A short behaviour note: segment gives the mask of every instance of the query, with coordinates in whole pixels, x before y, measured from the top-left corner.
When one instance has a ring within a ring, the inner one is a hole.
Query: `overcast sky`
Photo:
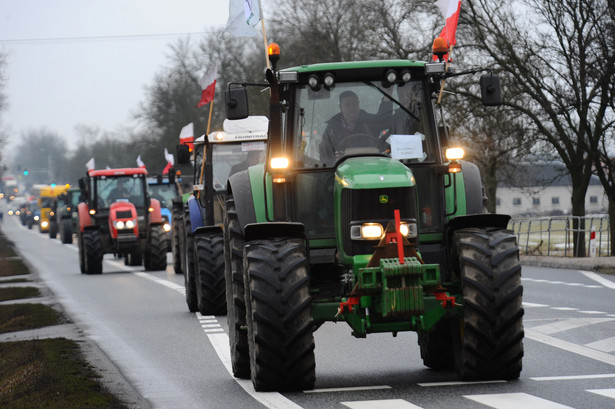
[[[0,50],[8,52],[7,83],[8,110],[3,113],[3,124],[10,128],[10,147],[14,146],[23,132],[28,129],[46,128],[64,137],[70,145],[76,143],[75,125],[80,124],[99,127],[103,130],[113,131],[125,125],[135,125],[131,118],[139,103],[144,100],[144,86],[152,84],[153,77],[167,61],[170,43],[187,36],[171,34],[190,33],[196,44],[204,30],[224,27],[228,18],[228,0],[0,0]]]

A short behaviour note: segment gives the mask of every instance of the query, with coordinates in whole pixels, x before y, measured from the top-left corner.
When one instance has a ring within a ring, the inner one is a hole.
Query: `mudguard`
[[[195,196],[190,196],[187,201],[189,215],[193,234],[197,228],[204,226],[204,221],[202,216],[200,204],[199,203]]]
[[[462,169],[462,172],[465,189],[466,211],[467,215],[485,213],[484,196],[480,172],[477,166],[473,163],[465,161],[460,161]]]
[[[248,170],[244,170],[231,175],[228,180],[227,189],[228,194],[233,196],[240,226],[244,230],[246,225],[253,223],[257,221],[251,184]]]
[[[84,202],[83,202],[78,205],[79,224],[79,228],[80,232],[83,232],[85,228],[90,226],[92,225],[92,221],[91,217],[89,213],[89,209],[88,205]]]
[[[276,237],[289,237],[307,240],[305,236],[305,229],[303,223],[289,222],[269,222],[267,223],[259,223],[249,224],[244,227],[244,236],[245,242],[261,239],[266,239]]]
[[[157,199],[151,199],[150,202],[150,207],[152,210],[149,214],[149,223],[152,224],[159,224],[163,222],[161,214],[161,205],[159,200]]]

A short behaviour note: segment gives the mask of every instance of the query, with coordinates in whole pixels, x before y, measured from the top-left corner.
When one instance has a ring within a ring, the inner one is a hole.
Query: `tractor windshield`
[[[151,197],[160,201],[161,206],[169,208],[171,207],[173,198],[178,197],[178,192],[177,188],[175,184],[167,183],[156,184],[149,184],[148,187]]]
[[[224,190],[229,176],[240,171],[245,170],[249,167],[264,162],[266,153],[266,145],[265,141],[251,141],[239,143],[222,143],[212,144],[213,154],[213,165],[214,187],[217,190]]]
[[[125,201],[133,203],[137,207],[143,207],[145,204],[145,195],[143,189],[143,177],[130,176],[108,177],[101,177],[96,179],[96,189],[97,207],[102,208],[108,208],[114,201]]]
[[[333,89],[320,88],[317,92],[306,86],[298,87],[295,92],[295,117],[293,121],[294,166],[298,168],[331,168],[343,157],[366,154],[383,154],[410,163],[435,162],[434,132],[428,120],[429,110],[425,108],[429,102],[423,89],[423,82],[414,81],[401,85],[395,85],[385,88],[379,83],[357,82],[338,83]]]

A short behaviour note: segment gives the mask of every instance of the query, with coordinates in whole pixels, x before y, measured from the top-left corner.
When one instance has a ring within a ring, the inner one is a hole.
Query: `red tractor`
[[[149,197],[147,186],[147,170],[140,168],[119,168],[121,169],[90,170],[85,178],[80,179],[79,185],[85,201],[78,205],[79,223],[78,239],[80,268],[83,274],[102,274],[103,255],[111,253],[123,258],[126,265],[140,265],[142,262],[146,270],[165,270],[167,263],[167,238],[163,226],[164,221],[161,215],[160,201]]]

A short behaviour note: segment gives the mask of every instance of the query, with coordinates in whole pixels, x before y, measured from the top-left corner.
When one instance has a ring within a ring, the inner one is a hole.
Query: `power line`
[[[137,40],[142,40],[177,37],[199,34],[204,34],[201,32],[186,32],[184,33],[170,33],[148,34],[120,35],[94,36],[62,37],[38,38],[12,39],[0,39],[0,43],[19,44],[55,43],[70,42],[93,41],[107,41],[130,40],[132,39]]]

